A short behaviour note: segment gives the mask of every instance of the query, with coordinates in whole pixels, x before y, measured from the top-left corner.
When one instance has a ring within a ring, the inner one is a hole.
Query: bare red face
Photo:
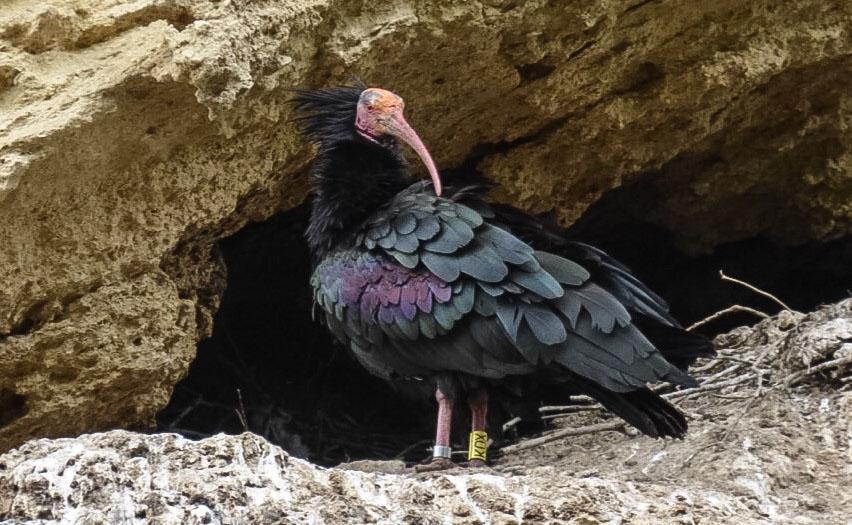
[[[382,146],[386,146],[383,140],[387,137],[393,137],[404,142],[414,149],[425,165],[429,173],[433,183],[436,195],[440,195],[442,190],[441,181],[436,167],[428,151],[414,130],[408,125],[403,116],[404,102],[402,98],[389,91],[378,88],[368,88],[361,93],[357,107],[355,127],[358,133],[365,139]]]

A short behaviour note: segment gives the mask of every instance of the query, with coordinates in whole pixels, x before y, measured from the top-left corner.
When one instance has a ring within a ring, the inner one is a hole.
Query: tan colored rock
[[[844,2],[787,2],[763,8],[740,2],[695,2],[678,5],[646,1],[617,15],[610,11],[596,13],[575,56],[566,63],[550,58],[556,68],[536,91],[547,97],[549,114],[535,116],[551,122],[530,140],[526,138],[503,153],[486,156],[478,166],[506,187],[503,198],[536,211],[552,211],[568,225],[607,190],[627,184],[638,184],[624,205],[633,213],[666,227],[688,248],[701,249],[762,234],[786,244],[834,237],[852,232],[852,136],[849,132],[852,77],[852,6]],[[551,47],[545,57],[561,57],[559,42],[549,37]]]
[[[166,274],[155,270],[108,284],[95,283],[81,296],[69,296],[42,306],[40,310],[46,324],[38,331],[24,335],[9,337],[0,347],[0,360],[3,364],[4,384],[14,385],[0,389],[0,422],[5,443],[21,443],[33,435],[51,436],[83,433],[92,428],[114,428],[145,420],[167,403],[174,385],[195,355],[196,320],[194,302],[180,298],[174,284]]]
[[[0,367],[0,451],[19,443],[26,435],[61,435],[116,426],[147,426],[191,360],[193,343],[208,332],[223,283],[223,268],[211,243],[244,225],[297,202],[305,195],[308,148],[295,138],[287,107],[288,86],[327,86],[355,74],[406,96],[411,119],[443,168],[468,160],[508,187],[498,196],[537,211],[555,209],[563,223],[571,222],[606,189],[629,183],[642,185],[635,207],[697,249],[762,232],[790,242],[833,237],[851,231],[849,105],[852,6],[843,1],[796,0],[767,7],[732,1],[685,3],[588,1],[568,6],[545,2],[368,3],[330,0],[290,2],[175,0],[7,0],[0,11],[0,302],[0,354],[16,365]],[[140,353],[127,346],[130,330],[120,324],[114,300],[93,301],[90,311],[65,316],[68,306],[113,291],[121,296],[123,312],[146,312],[139,325],[158,320]],[[88,329],[97,343],[97,361],[90,369],[69,371],[91,384],[53,380],[49,371]],[[93,385],[126,393],[109,395],[112,415],[102,414],[104,401],[90,395]],[[119,384],[127,356],[136,356],[133,382]],[[196,310],[179,328],[168,329],[188,303]],[[68,417],[56,420],[49,395],[59,398]],[[61,329],[69,340],[56,347],[46,343]]]

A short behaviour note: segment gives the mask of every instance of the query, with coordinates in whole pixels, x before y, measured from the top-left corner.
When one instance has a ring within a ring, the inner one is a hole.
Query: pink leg
[[[475,449],[481,451],[482,458],[484,458],[487,445],[486,423],[488,403],[488,393],[485,388],[481,388],[468,397],[468,402],[471,412],[471,440],[475,440],[470,444],[469,451],[469,455]],[[479,467],[485,465],[485,460],[480,458],[469,457],[470,466]]]
[[[418,472],[433,471],[448,469],[454,466],[451,460],[451,429],[453,406],[453,400],[445,395],[438,387],[435,394],[438,405],[438,412],[436,430],[436,436],[432,462],[428,464],[415,467]]]
[[[438,388],[436,391],[435,396],[438,403],[438,411],[436,437],[436,446],[450,447],[450,439],[452,418],[453,406],[453,400],[449,398]]]
[[[471,411],[471,431],[486,431],[486,423],[488,403],[488,393],[486,389],[481,388],[467,400]]]

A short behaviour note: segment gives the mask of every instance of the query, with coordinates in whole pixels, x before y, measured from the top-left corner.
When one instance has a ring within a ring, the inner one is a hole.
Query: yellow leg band
[[[487,432],[483,431],[472,431],[469,436],[469,440],[468,461],[476,459],[485,462],[488,442]]]

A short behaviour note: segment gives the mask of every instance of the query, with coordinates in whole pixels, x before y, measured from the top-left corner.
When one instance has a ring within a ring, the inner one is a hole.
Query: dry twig
[[[422,446],[424,451],[428,449],[432,442],[431,440],[420,440],[410,445],[394,456],[393,455],[393,459],[400,459],[404,458],[407,454]]]
[[[839,358],[821,363],[802,371],[791,374],[785,378],[784,384],[785,388],[788,388],[806,377],[822,371],[837,367],[838,368],[852,363],[852,354]]]
[[[720,317],[729,313],[742,312],[751,314],[765,319],[771,317],[767,314],[757,309],[737,304],[736,304],[713,314],[689,326],[686,330],[691,331]],[[722,270],[718,270],[721,280],[738,284],[756,293],[772,300],[778,304],[784,309],[791,312],[796,312],[774,295],[744,281],[728,276]]]
[[[718,379],[728,376],[735,372],[744,365],[737,363],[717,373],[702,379],[702,384],[706,385],[714,383]]]
[[[582,412],[602,410],[603,406],[599,404],[592,405],[570,405],[563,407],[563,411],[541,415],[541,420],[547,420],[560,418],[569,414]]]
[[[690,367],[689,373],[694,376],[703,372],[708,371],[722,364],[722,356],[718,354],[718,356],[710,360],[706,363],[698,367]]]
[[[568,410],[572,410],[578,407],[585,407],[590,406],[596,404],[596,401],[590,398],[588,403],[565,405],[542,406],[537,410],[541,413],[562,412]]]
[[[246,414],[241,393],[240,389],[237,387],[236,391],[238,399],[238,408],[235,409],[235,411],[244,431],[249,431]]]
[[[719,355],[714,359],[722,361],[730,361],[735,362],[749,366],[753,366],[754,362],[739,358],[728,355]],[[693,373],[699,371],[698,369],[691,370]]]
[[[619,430],[624,427],[626,423],[620,420],[614,420],[603,423],[574,428],[567,428],[563,429],[512,445],[499,449],[503,453],[513,453],[531,448],[566,437],[583,435],[605,431]]]
[[[788,306],[778,298],[772,294],[756,287],[744,281],[724,275],[726,274],[720,269],[719,274],[722,280],[735,283],[747,288],[774,301],[787,311],[793,312],[795,311]]]
[[[700,393],[718,390],[731,386],[735,386],[756,378],[762,383],[762,376],[769,373],[765,370],[757,370],[756,373],[752,373],[738,376],[728,380],[711,383],[706,383],[698,387],[674,391],[660,396],[668,400],[672,400],[684,398]],[[601,410],[604,408],[600,405],[587,405],[578,407],[571,405],[563,407],[546,407],[551,409],[560,408],[564,410],[560,413],[554,413],[542,416],[542,419],[555,419],[572,413],[584,411]],[[726,370],[730,372],[735,369],[732,367]],[[719,373],[717,375],[713,377],[719,377]]]
[[[741,396],[729,395],[717,394],[711,393],[710,396],[716,398],[730,400],[745,400],[750,399],[753,397],[751,396]]]
[[[518,424],[518,423],[522,422],[522,418],[516,416],[503,424],[502,429],[504,433],[508,431]]]
[[[740,384],[753,379],[759,375],[766,373],[765,371],[761,371],[757,374],[747,374],[728,380],[710,384],[706,384],[698,387],[675,391],[667,394],[663,394],[662,398],[671,399],[677,399],[690,396],[698,393],[722,389],[723,388]]]
[[[743,312],[752,314],[765,319],[770,317],[769,315],[756,309],[737,304],[717,312],[689,326],[686,330],[688,331],[692,331],[697,328],[727,314],[737,312]]]

